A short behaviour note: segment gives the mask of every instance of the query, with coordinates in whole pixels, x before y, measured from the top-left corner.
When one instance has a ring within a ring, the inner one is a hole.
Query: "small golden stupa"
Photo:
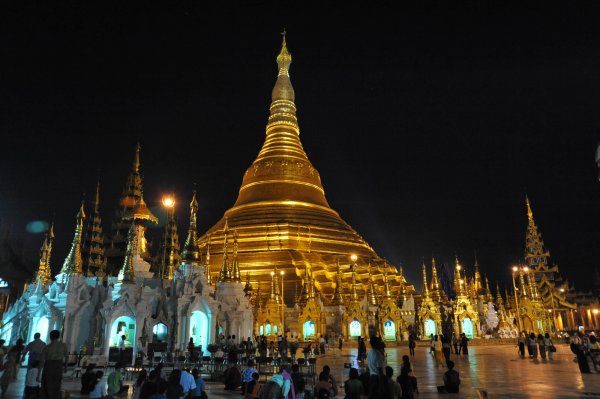
[[[243,274],[249,273],[253,286],[266,285],[271,279],[271,271],[283,272],[283,292],[287,306],[294,304],[307,266],[312,272],[316,287],[324,304],[329,304],[333,296],[338,268],[338,261],[341,266],[342,296],[349,295],[351,283],[350,254],[357,254],[357,280],[360,296],[365,294],[371,278],[381,295],[384,284],[384,274],[386,270],[393,295],[397,296],[403,283],[409,292],[415,291],[397,271],[395,267],[378,256],[371,246],[330,207],[325,196],[319,173],[308,159],[300,140],[300,132],[296,115],[295,94],[290,79],[289,70],[292,59],[287,47],[284,33],[281,51],[277,57],[278,75],[273,89],[265,141],[256,159],[244,174],[237,200],[232,208],[226,211],[222,219],[198,239],[204,255],[209,252],[209,269],[215,279],[223,263],[224,231],[226,220],[230,231],[237,234],[237,253],[240,269]]]

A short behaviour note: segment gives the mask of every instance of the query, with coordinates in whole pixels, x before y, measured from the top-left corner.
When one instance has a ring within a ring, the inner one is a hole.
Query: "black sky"
[[[256,1],[237,6],[208,7],[201,2],[167,2],[159,7],[106,2],[94,7],[77,2],[57,7],[29,2],[3,6],[0,16],[0,219],[24,240],[28,258],[35,262],[43,236],[26,233],[25,226],[31,220],[56,220],[55,269],[61,265],[73,235],[74,217],[84,191],[90,200],[98,173],[102,183],[102,214],[107,231],[132,160],[135,141],[141,139],[146,202],[156,207],[163,192],[173,190],[183,203],[178,209],[180,229],[187,226],[187,204],[195,181],[200,198],[200,230],[205,231],[235,202],[242,175],[262,146],[282,27],[286,26],[303,146],[321,175],[330,205],[383,256],[397,265],[403,263],[410,281],[420,286],[420,258],[435,255],[439,262],[451,262],[455,253],[470,267],[476,249],[482,269],[494,280],[508,283],[510,265],[523,256],[526,221],[524,197],[527,192],[546,243],[564,276],[586,289],[594,267],[600,264],[600,185],[593,155],[600,136],[600,50],[599,13],[587,3],[570,2],[562,8],[502,8],[483,2],[462,2],[460,7],[444,2],[394,9],[391,2],[380,6],[302,5]]]

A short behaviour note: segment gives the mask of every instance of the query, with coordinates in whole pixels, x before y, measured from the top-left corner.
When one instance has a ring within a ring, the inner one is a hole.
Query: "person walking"
[[[381,399],[380,394],[384,389],[380,386],[384,376],[383,369],[385,365],[385,360],[383,352],[383,343],[379,337],[375,336],[370,338],[371,349],[367,355],[367,366],[370,377],[369,384],[369,399]]]
[[[527,347],[527,351],[530,358],[533,358],[533,346],[531,342],[531,336],[534,333],[528,334],[525,332],[526,337],[525,340],[525,346]]]
[[[390,394],[389,398],[394,399],[402,399],[402,393],[401,386],[398,382],[393,379],[393,368],[387,365],[385,369],[385,373],[387,380],[388,386],[388,390]]]
[[[49,334],[51,342],[43,349],[39,366],[42,370],[41,377],[41,386],[42,396],[46,399],[61,399],[61,387],[63,372],[66,370],[68,353],[66,345],[60,341],[60,332],[57,330],[52,330]]]
[[[556,350],[550,337],[549,333],[545,333],[544,338],[544,343],[548,357],[549,361],[553,361],[553,351],[555,351]]]
[[[39,338],[41,337],[40,333],[34,333],[34,340],[27,344],[23,351],[23,356],[29,354],[27,370],[31,369],[33,361],[38,361],[44,348],[46,347],[46,343]]]
[[[366,345],[363,337],[359,337],[358,350],[358,354],[357,359],[359,362],[364,360],[366,356],[367,351],[366,350]]]
[[[447,335],[443,335],[445,336],[442,336],[442,351],[446,362],[451,359],[450,358],[451,350],[451,344],[450,339]]]
[[[434,334],[431,334],[430,337],[430,349],[429,353],[431,354],[434,354],[435,350],[435,338]]]
[[[529,356],[535,360],[537,360],[538,356],[538,349],[536,343],[536,338],[535,333],[531,332],[529,336],[528,346],[530,354],[532,354]]]
[[[525,354],[525,342],[526,340],[525,335],[523,332],[519,335],[518,342],[518,348],[519,354],[521,358],[524,358]]]
[[[468,342],[469,340],[465,333],[462,333],[461,338],[461,343],[462,353],[466,355],[468,355]]]
[[[454,354],[458,355],[459,353],[458,343],[458,339],[455,332],[454,334],[453,332],[452,337],[452,343],[454,350]]]
[[[447,365],[448,369],[444,374],[443,378],[444,386],[438,386],[437,389],[439,393],[459,393],[460,377],[458,372],[454,368],[454,362],[449,361]]]
[[[341,334],[338,339],[338,348],[341,352],[343,345],[343,337]]]
[[[538,348],[542,361],[546,361],[546,348],[544,340],[544,336],[542,334],[538,334],[537,339]]]
[[[415,354],[416,340],[414,334],[411,333],[409,336],[409,340],[408,338],[409,344],[408,342],[410,356],[414,356]]]
[[[437,366],[443,366],[443,355],[442,351],[443,347],[441,340],[441,336],[435,334],[434,339],[434,355],[436,362]]]
[[[37,399],[39,396],[39,389],[40,391],[39,385],[38,378],[39,371],[38,367],[39,361],[35,360],[32,364],[32,367],[27,371],[25,383],[24,396],[23,394],[24,399]]]
[[[21,355],[24,347],[22,339],[18,339],[13,347],[8,351],[7,356],[6,362],[4,365],[4,374],[0,378],[0,382],[1,396],[3,399],[10,383],[16,380],[21,359]]]

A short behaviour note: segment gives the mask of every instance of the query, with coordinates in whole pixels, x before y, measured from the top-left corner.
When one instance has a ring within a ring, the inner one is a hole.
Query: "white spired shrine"
[[[80,352],[84,346],[85,352],[107,359],[114,358],[120,338],[125,335],[126,361],[133,361],[138,351],[146,351],[150,345],[175,353],[184,351],[191,337],[196,347],[200,347],[204,355],[208,355],[207,347],[220,334],[242,337],[252,336],[253,320],[252,307],[239,278],[217,281],[215,286],[207,279],[206,266],[202,264],[197,244],[196,221],[198,204],[194,193],[190,206],[190,224],[180,260],[176,265],[172,248],[169,258],[167,274],[161,278],[152,273],[147,258],[145,231],[146,224],[157,222],[141,196],[126,217],[130,220],[125,257],[118,276],[107,276],[101,269],[91,278],[82,272],[82,234],[85,216],[83,204],[78,212],[74,238],[68,255],[59,274],[52,280],[50,272],[50,259],[54,236],[52,226],[47,234],[41,250],[39,267],[34,283],[29,285],[22,296],[3,313],[0,337],[10,344],[22,337],[27,343],[37,331],[45,342],[52,329],[61,330],[63,342],[68,346],[70,352]],[[227,238],[224,243],[224,252],[231,255],[224,257],[222,268],[232,275],[239,274],[235,230],[231,235],[226,224],[223,234],[234,237],[230,253]]]

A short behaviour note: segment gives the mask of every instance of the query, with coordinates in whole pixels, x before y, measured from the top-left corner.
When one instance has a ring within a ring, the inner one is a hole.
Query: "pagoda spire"
[[[233,249],[232,262],[230,276],[232,280],[237,282],[241,282],[241,274],[239,266],[238,255],[238,239],[237,232],[235,229],[233,235],[234,236],[233,243]]]
[[[542,237],[534,220],[530,202],[528,197],[526,195],[526,203],[528,218],[528,223],[526,235],[525,256],[525,262],[527,266],[535,272],[546,272],[549,265],[549,259],[550,253],[544,247],[544,243]]]
[[[229,272],[228,249],[227,250],[228,244],[228,235],[229,231],[228,222],[226,218],[224,227],[223,252],[223,256],[221,268],[219,275],[219,281],[228,281],[230,278]]]
[[[40,255],[39,266],[35,278],[36,283],[41,282],[43,286],[51,282],[51,269],[50,262],[53,243],[54,237],[54,224],[52,223],[50,227],[46,233],[44,241],[41,248]]]
[[[479,296],[483,294],[483,289],[480,271],[479,269],[479,265],[476,252],[475,251],[474,266],[474,273],[473,286],[474,296]]]
[[[372,276],[372,271],[371,266],[369,260],[368,271],[368,286],[367,301],[370,305],[375,306],[379,305],[378,304],[377,296]]]
[[[310,293],[309,294],[310,289],[311,279],[310,281],[309,267],[308,263],[305,263],[305,271],[303,279],[303,284],[298,301],[298,304],[302,307],[304,307],[307,303],[308,302]]]
[[[503,300],[499,286],[499,284],[500,283],[496,282],[496,302],[498,305],[503,304]]]
[[[489,281],[487,275],[485,277],[485,285],[486,301],[489,302],[493,302],[493,296],[489,285]]]
[[[194,266],[199,266],[200,260],[200,251],[197,242],[197,222],[198,202],[196,198],[196,191],[194,190],[192,199],[190,203],[190,215],[188,232],[181,256],[182,260],[187,264]]]
[[[83,272],[89,276],[95,275],[100,276],[105,276],[107,264],[107,259],[105,255],[103,229],[99,210],[100,204],[100,182],[98,179],[96,187],[96,192],[94,200],[92,204],[92,212],[86,219],[82,242],[82,250]]]
[[[455,294],[456,296],[460,296],[464,295],[464,291],[463,286],[465,282],[461,281],[462,279],[460,271],[462,267],[459,263],[458,257],[456,255],[455,257],[455,261],[454,282],[454,288]]]
[[[383,296],[385,300],[389,300],[392,299],[392,296],[389,284],[388,278],[387,267],[384,273],[384,296]]]
[[[525,297],[529,296],[527,292],[528,290],[528,288],[525,281],[524,274],[522,268],[520,268],[519,273],[519,290],[520,296]]]
[[[209,286],[212,285],[212,280],[210,264],[210,250],[211,242],[210,237],[209,237],[207,245],[207,249],[205,257],[205,275]]]
[[[441,302],[443,299],[443,294],[440,285],[437,273],[436,263],[434,257],[432,257],[432,271],[431,286],[430,286],[432,298],[437,303]]]
[[[171,243],[171,247],[169,255],[169,259],[167,273],[167,279],[169,280],[173,280],[175,273],[176,265],[173,242],[172,242]],[[173,241],[173,237],[172,235],[171,240]]]
[[[422,297],[425,298],[429,298],[429,292],[427,280],[427,278],[426,267],[425,262],[423,257],[422,264],[423,284],[422,293]]]
[[[167,208],[167,217],[166,226],[161,239],[159,248],[156,254],[155,261],[156,264],[161,264],[162,268],[161,270],[166,271],[169,266],[169,258],[166,258],[173,253],[174,260],[174,264],[178,265],[181,261],[179,237],[177,225],[175,218],[174,202],[171,208]]]
[[[62,274],[82,274],[82,257],[81,253],[82,237],[82,233],[85,216],[83,200],[76,217],[76,225],[74,239],[73,239],[69,253],[63,264],[61,271]]]
[[[275,288],[274,286],[275,292],[275,298],[277,303],[280,304],[282,301],[279,288],[279,279],[278,275],[279,275],[277,268],[275,268],[274,275],[274,282]]]
[[[119,273],[118,279],[124,283],[133,283],[135,280],[135,270],[133,261],[138,249],[137,246],[138,241],[135,236],[135,223],[132,223],[128,233],[127,248],[126,254],[124,260],[122,267]]]
[[[343,305],[343,300],[341,291],[342,287],[342,277],[341,268],[339,262],[339,257],[337,261],[336,284],[332,298],[331,303],[332,306],[338,306]]]
[[[352,273],[352,277],[351,294],[351,298],[353,302],[358,302],[358,295],[356,287],[357,286],[356,279],[356,263],[353,263],[351,267]]]

